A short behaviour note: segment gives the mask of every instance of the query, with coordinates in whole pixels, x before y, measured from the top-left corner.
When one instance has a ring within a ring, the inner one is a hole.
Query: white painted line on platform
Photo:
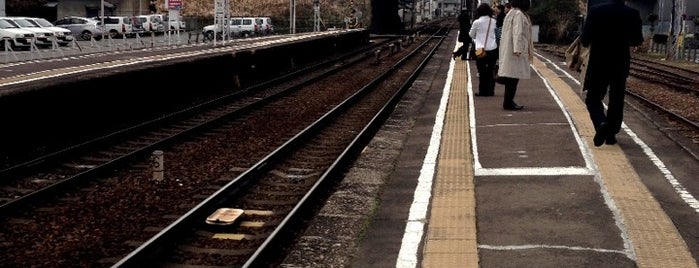
[[[681,199],[698,213],[699,213],[699,201],[681,184],[667,168],[663,162],[645,142],[641,139],[624,123],[622,123],[622,128],[626,134],[630,136],[635,143],[641,148],[646,155],[654,164],[663,175],[666,180],[670,184]],[[580,82],[566,71],[559,67],[559,65],[552,62],[541,55],[537,55],[541,58],[544,58],[553,66],[577,84],[580,85]],[[605,103],[605,109],[607,107]]]
[[[476,128],[475,110],[474,97],[469,97],[469,123],[471,131],[471,142],[474,160],[474,176],[549,176],[572,175],[594,175],[592,156],[583,141],[574,125],[571,117],[559,98],[555,93],[546,79],[534,68],[534,69],[544,83],[563,113],[571,129],[585,163],[584,167],[569,166],[567,167],[533,167],[511,168],[483,168],[480,162],[479,158]],[[469,96],[473,96],[473,87],[470,67],[467,63],[467,91]]]
[[[626,252],[618,250],[614,250],[595,248],[582,247],[570,246],[544,245],[533,245],[523,245],[501,246],[479,245],[478,248],[493,250],[518,250],[541,249],[563,249],[577,251],[588,251],[606,253],[616,253],[625,255],[629,255]]]
[[[617,252],[624,255],[632,260],[636,260],[635,252],[631,246],[627,231],[621,220],[620,212],[605,185],[594,162],[590,149],[580,136],[570,113],[563,104],[562,101],[550,84],[536,68],[533,68],[537,74],[543,81],[550,93],[561,109],[569,124],[586,164],[586,167],[550,168],[551,173],[546,175],[594,175],[593,179],[600,187],[600,192],[605,203],[613,214],[615,224],[620,230],[624,246],[624,251],[604,249],[596,249],[555,245],[510,245],[506,246],[478,245],[479,248],[499,250],[517,250],[532,249],[540,247],[545,248],[556,248],[572,250],[590,250],[604,252]],[[544,175],[539,173],[547,171],[545,169],[535,169],[527,168],[506,175]],[[507,172],[507,169],[483,169],[476,175],[487,174],[500,175],[499,173]],[[579,171],[582,174],[574,174]],[[474,125],[472,120],[472,131]],[[564,172],[569,170],[569,174]],[[473,141],[475,145],[475,137]]]
[[[455,63],[454,59],[452,58],[444,87],[442,96],[439,107],[437,111],[432,133],[429,144],[423,163],[418,180],[418,184],[415,189],[414,198],[410,208],[409,215],[396,263],[396,268],[412,268],[417,266],[418,260],[418,250],[422,242],[423,235],[429,207],[435,171],[441,143],[442,134],[450,92]],[[456,41],[456,45],[460,44]]]

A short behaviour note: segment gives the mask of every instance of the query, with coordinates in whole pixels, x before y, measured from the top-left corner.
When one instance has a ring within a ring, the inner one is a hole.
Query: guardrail
[[[675,60],[684,60],[695,63],[699,63],[699,54],[698,56],[699,49],[678,48],[675,52],[676,52],[673,58]],[[649,47],[649,52],[656,53],[660,53],[667,54],[669,46],[665,43],[651,42],[650,49]]]
[[[202,37],[200,32],[186,32],[174,30],[169,30],[160,35],[152,34],[143,36],[139,35],[129,38],[122,36],[122,38],[115,39],[108,35],[98,41],[93,38],[86,41],[78,41],[75,37],[71,42],[64,46],[59,45],[55,37],[52,41],[52,46],[48,48],[41,48],[37,47],[33,39],[30,46],[27,50],[17,50],[12,47],[9,38],[0,41],[4,42],[4,49],[0,51],[0,59],[5,63],[15,62],[28,60],[43,59],[86,53],[126,50],[149,48],[160,46],[174,46],[197,43],[201,43],[207,41]]]
[[[69,43],[63,46],[59,45],[54,36],[53,45],[49,48],[38,48],[32,39],[32,44],[28,50],[14,50],[9,44],[9,39],[5,39],[5,49],[0,51],[0,60],[4,63],[16,62],[29,60],[44,59],[89,53],[99,52],[120,51],[158,47],[188,45],[200,43],[210,43],[215,46],[224,42],[207,39],[201,31],[188,31],[168,30],[161,34],[152,33],[144,35],[136,35],[133,37],[127,37],[123,35],[119,38],[113,38],[106,33],[99,41],[93,38],[89,40],[79,41],[75,38]]]

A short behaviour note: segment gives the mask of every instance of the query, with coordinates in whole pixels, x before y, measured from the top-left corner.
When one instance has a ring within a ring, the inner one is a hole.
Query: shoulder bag
[[[475,53],[476,57],[480,59],[485,58],[487,54],[484,47],[488,40],[487,38],[488,38],[489,31],[492,21],[492,20],[489,16],[489,22],[485,37],[484,46],[483,48],[478,48]]]

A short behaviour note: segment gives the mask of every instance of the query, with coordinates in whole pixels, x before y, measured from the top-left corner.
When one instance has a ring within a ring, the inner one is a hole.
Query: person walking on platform
[[[518,105],[513,101],[516,94],[518,83],[520,79],[529,79],[531,76],[530,64],[533,60],[533,51],[532,24],[527,12],[530,7],[530,0],[512,0],[510,2],[512,9],[506,15],[503,24],[503,29],[499,51],[499,66],[498,75],[505,86],[505,91],[503,103],[504,110],[522,110],[523,106]]]
[[[471,37],[469,35],[469,31],[471,28],[471,19],[469,15],[467,10],[462,10],[458,17],[459,26],[459,30],[458,41],[463,43],[457,50],[458,51],[453,52],[453,58],[461,57],[461,60],[468,60],[469,55],[469,51],[472,41]]]
[[[469,32],[469,36],[474,40],[476,50],[483,48],[486,54],[484,58],[476,57],[476,64],[479,76],[479,89],[475,96],[494,96],[495,81],[493,77],[494,70],[498,57],[498,50],[495,33],[496,21],[493,17],[493,10],[489,4],[483,3],[476,8],[476,19],[473,23]]]
[[[624,99],[626,87],[626,80],[629,74],[630,64],[630,46],[638,46],[643,43],[642,26],[642,21],[638,11],[625,5],[623,0],[612,0],[605,3],[591,6],[584,24],[580,40],[582,45],[590,48],[588,65],[582,89],[587,91],[585,102],[592,122],[596,131],[593,141],[595,146],[600,146],[605,143],[611,145],[618,143],[615,136],[620,131],[623,117]],[[603,105],[603,100],[609,91],[608,108],[606,116]]]

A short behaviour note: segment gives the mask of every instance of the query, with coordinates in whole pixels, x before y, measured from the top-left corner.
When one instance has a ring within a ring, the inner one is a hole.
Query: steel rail
[[[188,230],[215,209],[217,205],[225,202],[250,185],[262,174],[266,172],[273,164],[321,129],[365,94],[375,85],[394,72],[412,56],[416,55],[419,50],[430,42],[432,38],[428,38],[425,42],[389,69],[363,87],[357,92],[334,108],[255,164],[169,225],[118,262],[112,267],[140,267],[151,264],[157,261],[159,253],[165,251],[175,244],[182,232]],[[394,94],[393,96],[354,139],[351,143],[325,172],[300,201],[285,217],[277,227],[247,261],[244,267],[257,267],[269,260],[269,256],[274,254],[272,249],[287,235],[293,223],[299,222],[303,213],[313,204],[309,201],[321,193],[322,186],[330,182],[330,177],[337,174],[340,170],[341,163],[345,162],[355,153],[362,148],[363,144],[370,138],[390,113],[392,109],[426,64],[427,60],[434,54],[444,38],[442,35],[437,44],[410,77]]]
[[[224,106],[226,102],[233,101],[239,98],[244,94],[277,83],[288,80],[302,73],[311,71],[330,66],[332,67],[319,74],[315,74],[314,77],[292,86],[287,90],[271,95],[266,98],[255,101],[228,113],[198,124],[188,129],[184,129],[170,136],[151,143],[131,152],[125,153],[101,164],[28,194],[0,205],[0,215],[5,215],[13,211],[17,211],[19,207],[39,200],[60,191],[84,182],[115,167],[122,165],[137,157],[143,156],[159,146],[171,143],[182,137],[209,127],[229,118],[239,115],[289,93],[302,86],[313,82],[372,55],[370,52],[375,45],[368,48],[359,49],[301,70],[252,86],[246,90],[221,97],[138,125],[65,149],[19,165],[7,170],[3,170],[0,174],[13,174],[12,172],[26,171],[39,165],[47,165],[69,156],[93,149],[99,145],[107,143],[113,143],[117,137],[125,137],[148,128],[161,126],[166,123],[178,124],[177,120],[184,120],[183,117],[196,115],[207,109],[212,110],[216,107]],[[353,59],[340,66],[333,66],[337,61],[346,60],[357,54],[361,55],[357,58]],[[375,44],[381,46],[391,41],[387,41]]]
[[[668,109],[657,103],[638,94],[628,90],[627,89],[626,93],[637,99],[658,110],[659,110],[675,119],[676,120],[681,122],[692,127],[697,131],[699,131],[699,123],[698,123],[683,116]]]

